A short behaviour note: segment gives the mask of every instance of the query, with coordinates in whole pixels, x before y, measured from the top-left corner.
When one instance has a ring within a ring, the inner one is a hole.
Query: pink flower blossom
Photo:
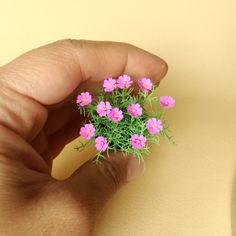
[[[132,104],[128,106],[128,110],[127,108],[129,114],[134,117],[137,117],[141,115],[142,113],[142,106],[141,108],[140,104],[136,103],[137,104]]]
[[[111,78],[113,77],[109,77],[109,78],[104,80],[103,87],[105,92],[112,92],[117,86],[116,84],[116,80],[114,79]]]
[[[147,93],[151,90],[152,90],[153,84],[149,78],[144,77],[138,80],[138,84],[140,88],[142,91],[142,92]]]
[[[104,137],[102,136],[100,136],[96,138],[95,141],[96,145],[95,145],[97,150],[100,151],[106,151],[106,150],[108,147],[107,139]]]
[[[108,118],[111,120],[116,122],[122,120],[123,118],[123,116],[122,111],[117,108],[113,108],[109,114],[108,113]]]
[[[151,118],[153,119],[149,119],[147,122],[147,129],[149,133],[153,135],[159,133],[162,129],[163,131],[163,127],[162,122],[161,120],[156,120],[156,118]]]
[[[80,128],[80,135],[85,138],[89,140],[90,139],[94,136],[95,132],[95,129],[93,125],[91,124],[85,124],[84,126]]]
[[[127,88],[128,88],[132,85],[133,81],[132,82],[131,77],[125,74],[120,76],[119,76],[117,80],[117,87],[122,89]]]
[[[82,92],[81,94],[77,96],[77,98],[76,103],[80,105],[81,106],[85,106],[91,103],[92,102],[92,98],[89,92]]]
[[[104,116],[108,115],[111,111],[112,108],[109,102],[102,102],[104,101],[100,102],[97,106],[97,112],[99,115],[100,116]]]
[[[133,149],[141,149],[145,146],[146,140],[146,138],[142,135],[134,134],[131,138],[130,144],[131,144]]]
[[[173,98],[170,96],[163,96],[161,97],[160,98],[160,105],[164,108],[170,108],[174,106],[175,105],[175,101],[174,98]]]

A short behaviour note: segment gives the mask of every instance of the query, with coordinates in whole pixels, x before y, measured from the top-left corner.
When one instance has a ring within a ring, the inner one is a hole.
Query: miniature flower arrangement
[[[165,136],[170,142],[174,143],[171,136],[168,136],[169,128],[164,121],[164,116],[166,109],[173,107],[175,103],[175,100],[169,96],[158,97],[153,95],[155,87],[149,78],[144,77],[138,80],[139,93],[133,93],[134,88],[132,78],[127,75],[122,75],[117,78],[119,79],[108,78],[103,81],[103,88],[97,97],[93,99],[89,92],[83,92],[77,96],[76,102],[80,113],[86,117],[86,121],[80,129],[80,135],[88,141],[85,143],[81,143],[76,149],[80,150],[91,144],[95,145],[97,151],[96,162],[99,162],[100,158],[104,157],[104,152],[108,157],[110,151],[121,151],[125,155],[131,154],[142,160],[144,159],[144,154],[148,153],[150,148],[148,144],[149,142],[159,144],[160,136]],[[149,104],[149,108],[145,107]]]

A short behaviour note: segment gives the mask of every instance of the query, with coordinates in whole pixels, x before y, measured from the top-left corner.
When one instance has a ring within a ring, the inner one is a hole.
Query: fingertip
[[[161,78],[162,78],[166,77],[165,76],[168,72],[168,65],[166,61],[162,59],[160,60],[162,60],[161,64],[160,68],[161,66],[161,73],[162,71]]]
[[[162,58],[156,55],[152,54],[149,54],[153,56],[153,63],[151,68],[150,69],[150,79],[154,81],[157,84],[165,77],[168,71],[168,65],[166,61]]]
[[[158,84],[159,81],[164,78],[168,71],[168,65],[166,61],[158,56],[150,52],[144,50],[135,46],[129,44],[127,45],[128,49],[127,50],[128,54],[127,61],[125,69],[125,73],[130,75],[131,76],[136,79],[138,79],[141,77],[147,77],[151,79],[154,83]]]

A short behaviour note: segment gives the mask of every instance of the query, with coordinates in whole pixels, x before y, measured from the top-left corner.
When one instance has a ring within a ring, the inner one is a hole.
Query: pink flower
[[[136,103],[137,104],[132,104],[128,106],[128,109],[127,109],[130,115],[134,117],[137,117],[141,115],[142,113],[142,106],[141,108],[140,104]]]
[[[153,119],[149,119],[147,122],[147,129],[149,133],[153,135],[159,133],[162,129],[163,131],[163,127],[162,122],[161,120],[156,120],[156,118],[151,118]]]
[[[95,133],[95,129],[93,125],[91,124],[85,124],[85,126],[80,128],[80,135],[85,138],[89,140],[89,138],[90,140],[92,136],[93,137]]]
[[[111,78],[113,77],[109,77],[109,78],[104,80],[103,87],[105,92],[112,92],[117,86],[116,84],[116,80],[114,79]]]
[[[164,108],[170,108],[174,106],[175,105],[175,101],[174,98],[173,98],[170,96],[163,96],[161,97],[160,98],[160,105]]]
[[[113,108],[109,114],[108,113],[108,118],[111,120],[116,122],[122,120],[123,118],[123,116],[122,111],[117,108]]]
[[[138,84],[140,88],[142,91],[142,92],[147,93],[151,90],[152,90],[153,84],[149,78],[144,77],[138,80]]]
[[[132,85],[133,81],[132,82],[131,77],[125,74],[120,76],[119,76],[117,80],[117,87],[122,89],[127,88],[128,88]]]
[[[95,145],[97,150],[100,151],[104,151],[106,150],[108,146],[107,139],[105,138],[106,137],[100,136],[96,138],[95,141],[96,145]]]
[[[131,138],[130,144],[131,144],[133,149],[140,149],[144,147],[146,142],[146,138],[142,135],[134,134]]]
[[[109,114],[112,108],[109,102],[102,102],[104,101],[100,102],[97,106],[97,112],[99,115],[100,116],[105,116]]]
[[[77,96],[77,98],[76,103],[80,105],[81,106],[85,106],[91,103],[92,102],[92,98],[89,92],[82,92],[81,94]]]

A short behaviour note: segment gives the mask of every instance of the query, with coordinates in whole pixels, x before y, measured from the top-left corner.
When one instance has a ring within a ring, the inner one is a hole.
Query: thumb
[[[102,159],[101,163],[97,165],[92,161],[86,163],[68,180],[75,194],[77,194],[79,198],[83,203],[85,207],[91,213],[94,218],[99,213],[106,203],[119,188],[123,185],[131,181],[143,173],[145,168],[144,163],[133,156],[124,156],[120,153],[112,153],[109,158]]]

